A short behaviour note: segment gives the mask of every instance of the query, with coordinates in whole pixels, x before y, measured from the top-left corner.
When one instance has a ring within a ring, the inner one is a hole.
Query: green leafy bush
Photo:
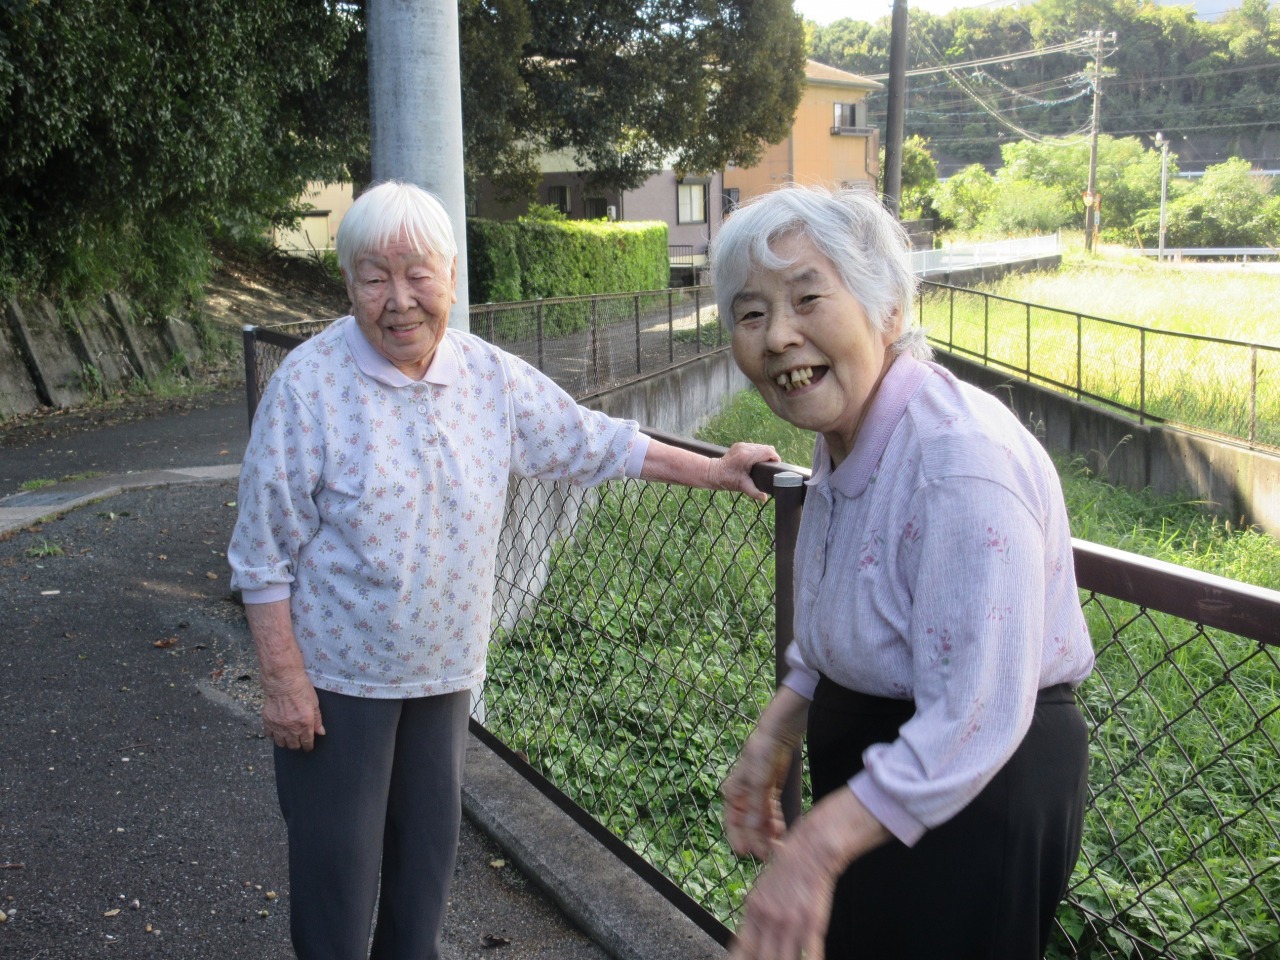
[[[471,218],[467,224],[470,295],[473,303],[527,301],[545,298],[666,289],[668,281],[667,225],[661,222],[554,221],[539,217],[500,222]],[[581,329],[587,320],[585,312],[578,323],[570,322],[560,333]]]

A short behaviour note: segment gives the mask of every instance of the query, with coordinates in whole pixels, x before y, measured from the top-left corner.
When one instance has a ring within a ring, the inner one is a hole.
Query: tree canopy
[[[1268,130],[1280,129],[1280,101],[1273,93],[1280,78],[1280,39],[1269,0],[1243,0],[1238,9],[1213,22],[1198,21],[1192,7],[1118,0],[1039,0],[1025,5],[958,9],[941,16],[914,10],[910,12],[909,68],[971,62],[1075,40],[1089,30],[1115,31],[1114,51],[1105,58],[1101,130],[1117,137],[1162,133],[1175,139],[1192,138],[1209,161],[1214,156],[1204,148],[1223,147],[1237,153]],[[928,138],[939,161],[952,168],[969,162],[998,163],[1001,145],[1025,138],[1015,126],[1040,136],[1067,138],[1088,128],[1091,109],[1091,50],[1059,53],[970,68],[954,74],[933,73],[910,77],[907,90],[906,132]],[[809,25],[812,58],[862,75],[888,71],[889,18],[870,23],[844,19],[824,27]],[[884,109],[882,96],[871,101],[871,114]]]
[[[363,0],[213,0],[184,8],[181,17],[152,0],[0,0],[0,285],[9,290],[42,289],[76,298],[119,286],[153,299],[161,309],[198,285],[209,231],[258,231],[268,220],[290,218],[305,183],[314,180],[369,180],[367,63]],[[765,144],[785,137],[802,91],[805,50],[802,23],[785,0],[458,0],[467,176],[492,178],[510,194],[531,193],[541,150],[567,150],[602,185],[631,188],[657,168],[699,173],[755,161]]]

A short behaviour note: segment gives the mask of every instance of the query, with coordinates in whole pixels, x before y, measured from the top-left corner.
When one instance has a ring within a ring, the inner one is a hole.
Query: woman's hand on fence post
[[[773,446],[751,443],[740,442],[732,445],[723,457],[710,460],[707,487],[713,490],[738,491],[762,502],[768,499],[768,495],[757,487],[751,476],[751,469],[759,463],[780,462],[780,458]]]

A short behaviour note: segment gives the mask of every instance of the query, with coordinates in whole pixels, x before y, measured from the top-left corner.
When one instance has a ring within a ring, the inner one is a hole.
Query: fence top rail
[[[1152,610],[1170,614],[1206,627],[1216,628],[1258,642],[1280,647],[1280,592],[1074,538],[1073,549],[1078,587]],[[811,477],[810,469],[789,463],[758,464],[751,474],[759,489],[775,493],[775,478],[782,473],[797,473],[806,481]],[[644,433],[663,442],[708,456],[721,456],[726,448],[644,427]]]
[[[922,278],[921,284],[1031,308],[1038,310],[1156,335],[1275,352],[1280,352],[1280,345],[1276,345],[1251,341],[1243,341],[1209,335],[1159,329],[1070,310],[1025,301],[967,287],[953,285]]]
[[[1245,638],[1274,646],[1280,646],[1280,592],[1085,541],[1074,539],[1073,546],[1078,587],[1153,610],[1174,615],[1206,627],[1221,629]]]
[[[1213,247],[1195,248],[1167,247],[1162,251],[1158,248],[1143,248],[1139,251],[1145,256],[1160,256],[1162,252],[1166,258],[1177,256],[1194,258],[1199,257],[1242,256],[1275,257],[1280,255],[1280,247]]]

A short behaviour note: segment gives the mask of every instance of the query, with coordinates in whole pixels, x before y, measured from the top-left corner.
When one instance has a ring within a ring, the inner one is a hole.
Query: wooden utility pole
[[[1087,252],[1093,252],[1095,244],[1095,235],[1098,230],[1098,215],[1100,208],[1100,197],[1097,191],[1097,173],[1098,141],[1100,129],[1100,112],[1103,48],[1104,39],[1114,43],[1116,36],[1114,32],[1107,34],[1100,30],[1092,32],[1091,36],[1095,41],[1093,76],[1092,80],[1093,96],[1088,183],[1084,197],[1086,206],[1085,217],[1085,247]]]
[[[882,204],[895,216],[900,217],[901,181],[904,127],[908,15],[907,0],[894,0],[892,11],[888,92],[887,99],[885,150]]]

